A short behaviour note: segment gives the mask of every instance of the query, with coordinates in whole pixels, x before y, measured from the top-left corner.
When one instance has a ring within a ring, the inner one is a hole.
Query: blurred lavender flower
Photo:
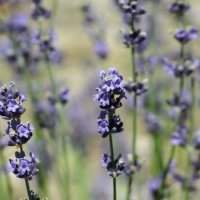
[[[177,78],[181,78],[181,77],[185,76],[187,77],[192,75],[194,71],[198,68],[198,64],[197,60],[186,60],[184,64],[175,64],[174,62],[167,58],[163,58],[161,61],[162,65],[163,63],[164,68],[168,74]]]
[[[176,131],[172,134],[171,139],[171,141],[172,145],[184,147],[187,143],[188,135],[188,128],[185,126],[181,126],[177,127]]]
[[[7,31],[13,33],[18,33],[18,34],[26,32],[28,28],[29,19],[27,15],[19,13],[18,14],[12,15],[11,16],[5,24],[5,31]]]
[[[84,4],[81,8],[82,11],[84,15],[84,24],[87,26],[89,26],[93,24],[97,20],[94,12],[93,11],[91,4]]]
[[[41,18],[48,19],[51,17],[51,12],[49,10],[42,6],[42,0],[32,0],[33,4],[34,4],[34,8],[32,12],[32,18],[35,20],[37,20]]]
[[[39,101],[35,103],[34,110],[35,114],[37,117],[38,124],[39,124],[41,128],[44,128],[51,129],[55,128],[57,121],[57,119],[58,115],[56,110],[55,103],[49,100],[45,100],[47,101]]]
[[[158,117],[153,113],[148,112],[148,113],[145,114],[145,120],[147,127],[148,131],[153,134],[156,134],[160,132],[161,130],[161,123]]]
[[[178,95],[177,93],[174,94],[172,98],[173,99],[167,100],[167,102],[170,106],[179,108],[181,112],[182,111],[186,111],[190,108],[192,101],[190,93],[187,91],[182,91],[181,94]]]
[[[140,16],[145,14],[146,12],[144,8],[143,8],[138,0],[129,1],[127,0],[117,0],[117,4],[123,14],[123,18],[125,23],[130,24],[134,21],[140,20],[139,19]]]
[[[94,47],[94,50],[97,56],[102,59],[106,59],[108,56],[109,51],[108,48],[107,43],[106,45],[105,41],[97,40]]]
[[[59,95],[59,101],[60,101],[62,105],[66,105],[68,103],[69,97],[69,89],[66,88],[62,90]]]
[[[175,37],[176,40],[182,44],[187,44],[189,42],[198,38],[198,30],[194,27],[193,27],[186,29],[182,28],[177,30],[174,37]]]
[[[130,153],[127,157],[127,159],[123,162],[125,162],[124,166],[124,170],[123,170],[125,174],[127,177],[131,177],[134,173],[138,172],[142,167],[142,164],[138,158],[134,159],[134,160],[133,162],[132,157]]]
[[[172,3],[169,8],[169,11],[172,13],[177,15],[178,16],[182,16],[190,9],[190,5],[184,2],[180,2],[176,1],[177,2]]]
[[[146,39],[147,36],[146,33],[140,30],[136,30],[135,32],[125,33],[123,35],[123,40],[124,44],[128,47],[131,47],[135,45],[139,45],[143,43]]]
[[[132,91],[135,95],[140,96],[145,93],[147,92],[148,88],[147,83],[147,79],[144,79],[146,80],[136,82],[136,83],[131,82],[133,81],[128,82],[124,85],[124,89],[125,88],[127,92],[132,93]]]
[[[160,194],[160,190],[159,192],[161,185],[162,182],[161,179],[162,181],[161,177],[157,177],[153,178],[153,179],[149,181],[149,190],[154,200],[155,199],[159,199]]]

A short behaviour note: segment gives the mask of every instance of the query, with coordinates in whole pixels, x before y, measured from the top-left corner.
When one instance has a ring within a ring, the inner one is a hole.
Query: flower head
[[[116,159],[112,161],[111,156],[110,156],[107,154],[103,154],[102,162],[102,166],[106,168],[108,172],[109,175],[113,177],[117,177],[118,176],[123,172],[125,165],[125,164],[120,154]]]
[[[111,68],[107,71],[109,72],[101,71],[100,76],[101,81],[100,85],[96,90],[97,92],[95,96],[95,99],[99,105],[102,109],[108,109],[110,108],[115,109],[121,106],[122,104],[121,102],[124,97],[125,99],[125,91],[123,87],[123,77],[118,73],[116,69],[112,68]]]
[[[23,103],[25,100],[25,96],[16,90],[14,88],[14,84],[12,83],[7,87],[1,87],[0,90],[0,116],[7,119],[16,118],[20,117],[25,111],[25,108],[23,107]]]
[[[182,2],[175,2],[171,4],[169,8],[169,10],[170,12],[179,16],[181,16],[185,14],[190,8],[190,5]]]
[[[33,153],[31,153],[30,152],[29,157],[23,157],[25,156],[19,157],[14,158],[16,159],[10,159],[10,164],[12,172],[19,178],[25,178],[32,179],[33,176],[37,174],[38,170],[37,166],[39,162]]]
[[[10,141],[9,139],[8,145],[12,146],[15,145],[19,145],[27,143],[29,141],[33,134],[33,128],[30,123],[19,123],[18,121],[14,120],[8,122],[8,126],[6,130],[7,135],[8,134]]]
[[[198,30],[194,27],[192,27],[188,29],[184,29],[182,28],[177,30],[174,37],[175,37],[176,40],[182,44],[185,44],[189,42],[198,38]]]

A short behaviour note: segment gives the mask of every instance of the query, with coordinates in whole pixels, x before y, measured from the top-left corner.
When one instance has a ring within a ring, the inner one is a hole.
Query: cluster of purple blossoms
[[[178,16],[182,16],[190,9],[190,5],[183,2],[179,2],[177,1],[173,3],[172,3],[169,8],[169,11],[172,13],[177,15]]]
[[[23,123],[18,122],[18,118],[17,120],[13,119],[12,121],[8,121],[8,125],[6,130],[7,136],[8,134],[10,139],[8,145],[11,146],[21,145],[27,143],[29,141],[33,134],[33,128],[30,123],[23,124]]]
[[[24,154],[21,158],[21,154],[16,156],[16,158],[14,159],[10,159],[10,163],[12,170],[13,173],[19,178],[28,178],[29,180],[33,179],[31,178],[38,173],[38,169],[37,166],[39,162],[33,153],[31,153],[30,152],[29,157],[25,157]]]
[[[187,29],[183,28],[181,28],[176,31],[175,36],[174,36],[176,40],[182,44],[187,44],[189,42],[198,38],[198,31],[195,27],[191,27]]]
[[[125,84],[124,88],[125,88],[127,92],[132,93],[132,92],[137,96],[139,96],[147,92],[148,90],[147,80],[145,78],[145,80],[134,82],[130,81]]]
[[[146,33],[139,29],[135,29],[134,23],[138,21],[140,16],[145,14],[146,12],[141,6],[137,0],[133,0],[135,1],[124,1],[118,4],[124,16],[125,22],[127,22],[128,26],[130,26],[131,30],[130,32],[126,33],[125,32],[123,36],[124,44],[128,47],[137,47],[143,44],[146,39],[147,36]]]
[[[177,123],[175,131],[171,135],[171,141],[170,139],[172,145],[171,150],[171,155],[161,175],[151,183],[150,188],[151,193],[154,199],[161,199],[165,198],[165,189],[168,187],[166,183],[166,179],[168,175],[172,175],[175,181],[179,182],[186,192],[192,191],[194,188],[194,183],[199,177],[199,159],[197,158],[192,162],[193,156],[187,161],[187,164],[190,165],[190,173],[186,175],[182,175],[175,171],[173,165],[175,152],[175,148],[180,147],[185,148],[189,146],[191,141],[190,132],[192,132],[193,127],[189,127],[188,119],[191,113],[191,109],[193,105],[193,96],[186,90],[185,79],[190,78],[192,79],[194,72],[198,67],[198,65],[195,60],[185,53],[185,46],[190,42],[198,38],[198,30],[193,27],[189,28],[182,28],[178,29],[174,35],[174,38],[179,42],[180,46],[180,52],[177,54],[179,55],[176,62],[170,60],[166,58],[162,59],[164,66],[168,73],[174,76],[179,82],[179,91],[173,94],[172,98],[167,101],[168,105],[177,110],[178,114],[176,118]],[[183,1],[176,1],[170,6],[169,11],[182,19],[178,19],[182,22],[184,15],[191,7]],[[193,146],[198,148],[198,139],[195,137]],[[197,165],[193,164],[193,163],[197,163]],[[196,169],[195,166],[198,166]]]
[[[102,166],[106,168],[108,172],[108,174],[112,177],[116,177],[120,175],[125,168],[125,165],[124,160],[123,160],[121,155],[119,155],[116,159],[112,161],[111,156],[110,156],[107,154],[103,154],[102,162]]]
[[[62,56],[60,51],[55,47],[54,42],[54,35],[52,31],[49,31],[47,36],[48,37],[44,38],[42,33],[34,27],[30,26],[31,22],[30,19],[31,19],[29,15],[24,13],[17,13],[10,16],[9,18],[2,22],[2,27],[0,31],[6,35],[4,45],[2,48],[2,54],[5,59],[12,67],[15,71],[21,74],[27,69],[31,72],[36,73],[37,71],[39,62],[42,62],[45,58],[55,64],[62,62]],[[45,15],[46,9],[43,8],[41,4],[43,2],[40,0],[33,0],[34,7],[33,10],[33,20],[36,20],[36,23],[38,23],[36,19],[40,18]]]
[[[29,179],[36,174],[37,170],[38,172],[37,165],[38,161],[32,153],[30,153],[30,159],[27,158],[24,151],[23,150],[23,144],[27,143],[29,141],[33,134],[33,129],[31,124],[29,123],[22,123],[21,120],[21,115],[24,113],[25,109],[23,106],[23,102],[25,101],[25,96],[15,89],[13,83],[12,83],[7,87],[5,86],[0,88],[0,99],[1,111],[0,116],[7,121],[7,125],[6,132],[9,138],[8,145],[11,146],[18,146],[20,149],[20,151],[16,151],[15,155],[16,159],[10,159],[10,164],[12,171],[17,177],[21,178],[25,178]]]
[[[41,18],[48,19],[51,17],[51,12],[42,5],[42,0],[32,0],[33,4],[34,4],[34,8],[32,12],[32,18],[35,20],[37,20]]]
[[[25,100],[25,96],[19,92],[14,89],[14,84],[12,83],[7,87],[1,87],[0,92],[0,116],[2,116],[4,118],[9,120],[13,118],[18,118],[25,112],[25,108],[23,107],[23,103]]]
[[[111,134],[121,132],[123,129],[123,123],[120,118],[116,113],[116,109],[120,108],[122,105],[122,101],[125,97],[126,98],[123,80],[123,77],[119,74],[117,70],[113,68],[110,68],[107,72],[103,71],[100,72],[100,78],[101,82],[99,87],[96,90],[96,92],[95,99],[101,109],[101,111],[97,121],[98,125],[98,131],[104,139],[106,136],[112,137]],[[103,161],[103,166],[107,169],[109,174],[113,177],[115,177],[119,175],[124,169],[124,164],[122,161],[121,156],[119,156],[115,159],[112,155],[104,154],[102,161]]]
[[[162,130],[162,125],[160,120],[158,116],[155,114],[151,112],[147,112],[145,115],[145,120],[148,131],[153,134],[157,134],[161,132],[160,131]]]
[[[130,24],[132,24],[132,20],[136,21],[140,19],[139,18],[140,16],[145,14],[146,13],[145,9],[141,6],[138,0],[129,1],[127,0],[122,1],[118,0],[117,3],[117,4],[123,15],[123,16],[125,23]]]
[[[165,69],[168,74],[174,76],[176,78],[187,77],[192,75],[194,71],[198,69],[199,65],[200,64],[196,61],[198,60],[189,60],[184,63],[184,65],[182,64],[178,64],[167,58],[163,58],[161,61],[161,62],[163,65]]]
[[[139,2],[140,1],[135,0],[133,1],[122,1],[118,4],[121,10],[123,15],[127,22],[128,28],[129,26],[129,31],[124,33],[123,36],[123,41],[126,46],[127,47],[132,49],[132,52],[134,55],[135,51],[141,52],[145,49],[146,45],[147,33],[138,28],[136,28],[135,23],[140,19],[138,18],[146,13],[146,12],[141,6]],[[135,70],[134,77],[134,82],[131,82],[131,81],[126,84],[125,88],[128,92],[133,93],[138,96],[139,96],[146,92],[147,88],[146,81],[141,81],[137,80],[138,73]]]
[[[124,43],[127,47],[131,47],[135,45],[139,45],[138,46],[143,43],[146,39],[147,35],[145,34],[147,33],[140,30],[136,30],[136,31],[128,33],[124,33],[123,37]]]
[[[111,68],[107,71],[109,72],[101,71],[100,74],[101,83],[100,85],[96,90],[97,92],[95,96],[95,98],[101,109],[108,110],[114,110],[122,106],[122,105],[121,101],[126,97],[125,94],[123,77],[118,73],[116,69],[112,68]]]

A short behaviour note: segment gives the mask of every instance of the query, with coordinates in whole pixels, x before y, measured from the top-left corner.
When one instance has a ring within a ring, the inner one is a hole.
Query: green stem
[[[163,172],[161,185],[160,189],[161,187],[160,192],[161,196],[160,198],[162,199],[163,194],[165,186],[166,179],[170,168],[172,162],[175,155],[176,148],[174,145],[171,149],[170,155],[166,165]]]
[[[113,144],[112,133],[109,133],[109,140],[110,152],[111,156],[111,160],[113,163],[115,159],[114,150]],[[113,200],[117,200],[117,188],[116,177],[114,176],[112,177],[113,181]],[[112,111],[109,111],[109,125],[112,118],[112,114],[113,115]]]
[[[32,200],[32,197],[30,187],[29,182],[27,178],[25,178],[25,182],[27,193],[29,200]]]
[[[7,193],[10,199],[13,199],[13,191],[11,181],[8,173],[4,173],[6,181],[7,189]],[[2,162],[2,163],[6,163],[5,158],[3,151],[3,149],[1,149],[0,152],[0,158]]]
[[[153,135],[154,147],[155,160],[156,162],[155,161],[156,165],[156,171],[159,172],[157,171],[162,171],[163,169],[163,161],[162,157],[161,146],[160,147],[161,143],[161,140],[160,135],[157,135],[160,133]]]
[[[67,129],[65,119],[65,117],[62,110],[59,108],[57,108],[58,114],[59,120],[60,118],[62,137],[62,142],[64,142],[65,143],[60,146],[62,147],[65,154],[66,168],[67,177],[64,178],[66,178],[65,183],[66,181],[65,192],[65,198],[66,196],[68,200],[70,200],[71,197],[70,192],[70,170],[69,166],[68,149],[68,137],[66,141],[65,132]],[[56,81],[55,81],[52,69],[52,67],[46,55],[46,64],[48,73],[49,81],[50,79],[51,89],[52,93],[54,98],[57,100],[57,90]]]
[[[25,182],[26,189],[28,198],[29,200],[33,200],[32,199],[31,191],[29,183],[28,178],[24,178]],[[24,152],[22,145],[19,146],[20,148],[21,153],[25,153]]]
[[[132,190],[132,186],[133,176],[129,176],[128,180],[127,189],[126,200],[130,200]]]
[[[133,95],[133,110],[134,108],[133,115],[133,124],[132,141],[132,163],[136,163],[137,161],[136,143],[137,139],[137,96],[134,92]],[[137,74],[135,60],[135,47],[136,46],[132,45],[131,50],[132,68],[132,78],[134,83],[138,82],[137,81]],[[127,194],[127,200],[129,200],[131,197],[132,190],[133,178],[133,174],[129,176]],[[131,30],[134,34],[135,30],[134,19],[132,19]]]
[[[47,68],[48,76],[50,80],[51,87],[52,93],[55,99],[56,98],[57,100],[57,94],[56,90],[57,86],[56,88],[56,82],[55,82],[53,73],[52,66],[51,67],[50,62],[46,54],[45,58],[46,56],[46,64]]]

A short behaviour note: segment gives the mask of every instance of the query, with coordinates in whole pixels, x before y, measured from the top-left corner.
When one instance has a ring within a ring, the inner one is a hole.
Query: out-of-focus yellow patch
[[[21,5],[15,4],[13,4],[5,2],[6,3],[1,3],[0,6],[0,20],[4,20],[5,19],[9,16],[10,16],[10,14],[18,10],[19,8],[20,10]]]
[[[10,5],[7,3],[2,3],[4,4],[0,4],[0,18],[1,20],[5,19],[8,15],[10,13],[11,9]]]

